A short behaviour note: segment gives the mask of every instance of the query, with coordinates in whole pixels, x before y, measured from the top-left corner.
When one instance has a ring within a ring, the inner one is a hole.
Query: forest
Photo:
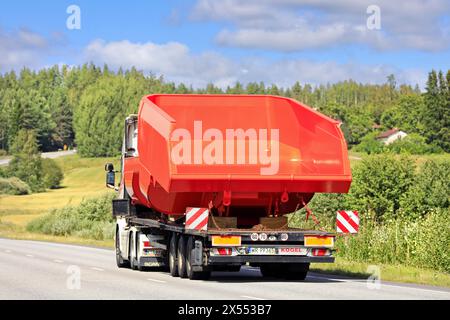
[[[315,86],[297,81],[292,87],[282,88],[261,82],[244,84],[237,82],[232,86],[223,89],[209,83],[205,88],[193,88],[182,83],[177,84],[153,75],[146,75],[136,69],[112,71],[106,66],[100,67],[93,64],[86,64],[78,67],[56,66],[36,71],[25,68],[18,73],[13,71],[0,75],[0,155],[13,154],[15,141],[29,135],[35,136],[37,150],[43,152],[76,147],[80,155],[87,157],[116,156],[120,150],[123,119],[129,114],[137,111],[139,101],[143,95],[155,93],[240,94],[267,94],[291,97],[308,105],[331,117],[342,121],[342,128],[350,148],[367,153],[377,153],[387,151],[412,153],[416,154],[450,152],[450,72],[430,70],[425,90],[421,91],[418,85],[398,84],[394,75],[389,75],[384,84],[362,84],[352,80]],[[393,128],[400,128],[410,136],[387,150],[374,138],[381,132]]]

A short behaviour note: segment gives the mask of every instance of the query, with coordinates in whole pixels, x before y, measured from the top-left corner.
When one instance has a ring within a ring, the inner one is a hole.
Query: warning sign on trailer
[[[336,226],[337,230],[338,233],[353,234],[358,233],[359,227],[359,216],[357,211],[346,211],[342,210],[337,212]]]

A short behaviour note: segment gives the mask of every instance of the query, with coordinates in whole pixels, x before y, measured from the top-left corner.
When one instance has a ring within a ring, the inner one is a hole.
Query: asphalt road
[[[450,290],[445,288],[389,283],[382,283],[379,288],[368,288],[366,280],[343,278],[335,276],[311,273],[305,281],[267,280],[262,278],[258,268],[245,267],[238,273],[228,273],[220,272],[214,273],[209,281],[194,281],[172,277],[166,273],[154,271],[140,272],[127,269],[118,269],[115,264],[114,251],[96,248],[40,242],[0,239],[0,299],[179,299],[183,300],[206,299],[228,300],[237,299],[260,300],[293,299],[450,299]]]
[[[64,156],[72,155],[76,153],[76,150],[70,150],[66,151],[50,152],[45,153],[41,153],[41,157],[44,158],[48,158],[52,159]],[[0,166],[4,166],[8,165],[11,160],[10,156],[9,158],[1,159],[0,160]]]

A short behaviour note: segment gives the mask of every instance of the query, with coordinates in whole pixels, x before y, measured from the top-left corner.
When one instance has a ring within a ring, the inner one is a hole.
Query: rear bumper
[[[210,256],[208,259],[208,264],[213,265],[228,264],[235,263],[239,263],[243,264],[248,262],[251,263],[276,263],[280,264],[285,263],[332,263],[335,261],[335,257],[331,256],[312,257],[306,256],[282,256],[276,255],[278,256]]]

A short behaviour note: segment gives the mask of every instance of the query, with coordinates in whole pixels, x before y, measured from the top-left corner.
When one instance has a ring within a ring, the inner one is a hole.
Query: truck
[[[334,263],[335,234],[321,230],[306,230],[289,226],[287,215],[307,206],[315,193],[348,193],[352,179],[345,138],[340,128],[340,123],[293,99],[268,95],[190,95],[155,94],[144,96],[140,102],[138,114],[129,115],[124,122],[120,170],[116,171],[111,163],[105,165],[107,187],[116,189],[118,196],[112,202],[112,214],[116,221],[115,240],[116,263],[119,268],[144,269],[163,269],[175,277],[207,280],[213,271],[237,272],[245,265],[259,267],[263,277],[275,277],[304,280],[312,263]],[[116,175],[119,171],[121,181],[116,185]]]

